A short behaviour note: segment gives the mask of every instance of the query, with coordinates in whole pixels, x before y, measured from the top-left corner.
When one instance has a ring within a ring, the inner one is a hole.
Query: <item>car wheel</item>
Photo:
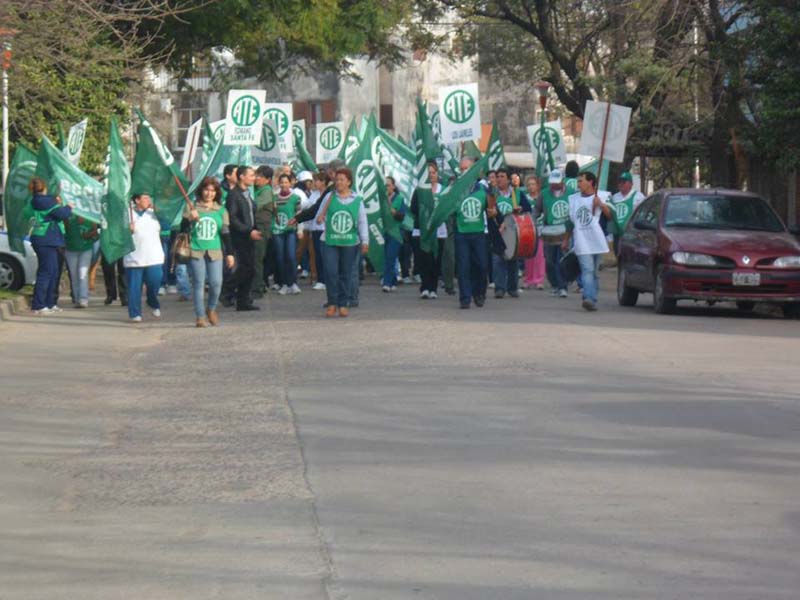
[[[618,271],[617,294],[619,304],[623,306],[634,306],[637,302],[639,294],[638,290],[632,288],[627,285],[627,272],[622,263],[618,264]]]
[[[664,279],[663,266],[659,265],[657,268],[655,276],[654,295],[654,308],[657,313],[662,314],[670,314],[674,312],[677,304],[676,300],[672,298],[668,298],[664,296]]]
[[[756,303],[752,301],[736,301],[736,305],[739,310],[745,312],[750,312],[754,310]]]
[[[16,259],[8,255],[0,255],[0,289],[3,289],[15,291],[23,287],[24,283],[24,272],[21,266]]]
[[[800,304],[787,304],[782,306],[782,310],[785,318],[790,319],[800,319]]]

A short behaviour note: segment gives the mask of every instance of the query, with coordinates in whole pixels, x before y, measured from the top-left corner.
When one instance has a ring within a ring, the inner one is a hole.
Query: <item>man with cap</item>
[[[618,192],[612,196],[610,206],[612,213],[613,230],[614,237],[613,242],[615,255],[618,254],[619,241],[630,218],[634,211],[645,198],[644,194],[633,188],[633,178],[630,172],[626,171],[619,176],[618,183]]]
[[[537,203],[537,214],[544,214],[544,225],[542,229],[546,266],[546,274],[549,282],[552,287],[552,293],[562,298],[567,298],[567,282],[563,273],[560,262],[563,255],[561,247],[561,242],[566,236],[569,217],[569,205],[564,183],[564,176],[562,172],[556,169],[551,172],[548,178],[548,185],[543,191]]]

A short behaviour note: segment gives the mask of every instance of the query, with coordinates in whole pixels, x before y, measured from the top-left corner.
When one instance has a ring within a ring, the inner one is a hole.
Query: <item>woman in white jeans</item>
[[[93,223],[85,222],[83,218],[74,216],[65,223],[65,232],[66,250],[65,255],[71,283],[73,305],[77,308],[87,308],[89,304],[89,271],[92,263],[93,251],[93,246],[98,237],[98,226]]]

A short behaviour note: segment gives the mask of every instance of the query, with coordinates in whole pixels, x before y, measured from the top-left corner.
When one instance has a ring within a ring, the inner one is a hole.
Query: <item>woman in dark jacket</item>
[[[62,311],[56,303],[60,275],[59,256],[64,250],[65,245],[64,230],[64,223],[72,214],[72,206],[64,206],[60,197],[47,195],[47,184],[40,178],[34,176],[29,183],[29,190],[33,195],[31,206],[34,224],[30,239],[38,260],[38,266],[32,302],[32,309],[35,314],[45,315]]]

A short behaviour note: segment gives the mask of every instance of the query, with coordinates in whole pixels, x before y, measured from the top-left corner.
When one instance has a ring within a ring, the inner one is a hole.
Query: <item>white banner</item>
[[[317,164],[326,164],[337,158],[340,152],[345,139],[344,126],[344,122],[320,123],[316,125],[316,160]]]
[[[264,105],[264,120],[273,120],[277,128],[281,152],[287,155],[292,152],[294,146],[292,125],[293,121],[293,105],[290,103],[268,103]]]
[[[199,145],[203,124],[203,119],[202,118],[194,122],[187,131],[181,163],[181,171],[186,173],[188,167],[192,164]]]
[[[80,158],[85,140],[85,136],[88,123],[88,119],[84,119],[70,128],[66,143],[64,150],[64,155],[73,165],[77,166]]]
[[[544,131],[543,133],[541,125],[529,125],[527,128],[527,135],[533,158],[533,164],[536,165],[540,153],[546,157],[549,143],[549,148],[556,166],[567,162],[566,149],[564,141],[562,124],[559,118],[558,120],[544,123]]]
[[[587,101],[585,109],[579,153],[597,158],[600,156],[604,130],[606,131],[606,138],[603,159],[614,162],[623,162],[631,112],[631,108],[612,104],[608,112],[608,103],[603,102]],[[608,113],[608,123],[606,127],[606,117]]]
[[[286,161],[287,155],[281,150],[277,124],[274,120],[268,119],[264,119],[262,129],[262,138],[260,143],[251,149],[253,162],[253,166],[268,165],[274,169],[282,166]]]
[[[481,136],[481,122],[479,106],[478,83],[444,87],[439,89],[439,117],[442,143],[447,144],[471,140],[479,140]]]
[[[224,133],[224,145],[233,145],[256,146],[261,142],[262,132],[263,110],[266,94],[266,90],[230,90],[228,96],[226,119]]]

